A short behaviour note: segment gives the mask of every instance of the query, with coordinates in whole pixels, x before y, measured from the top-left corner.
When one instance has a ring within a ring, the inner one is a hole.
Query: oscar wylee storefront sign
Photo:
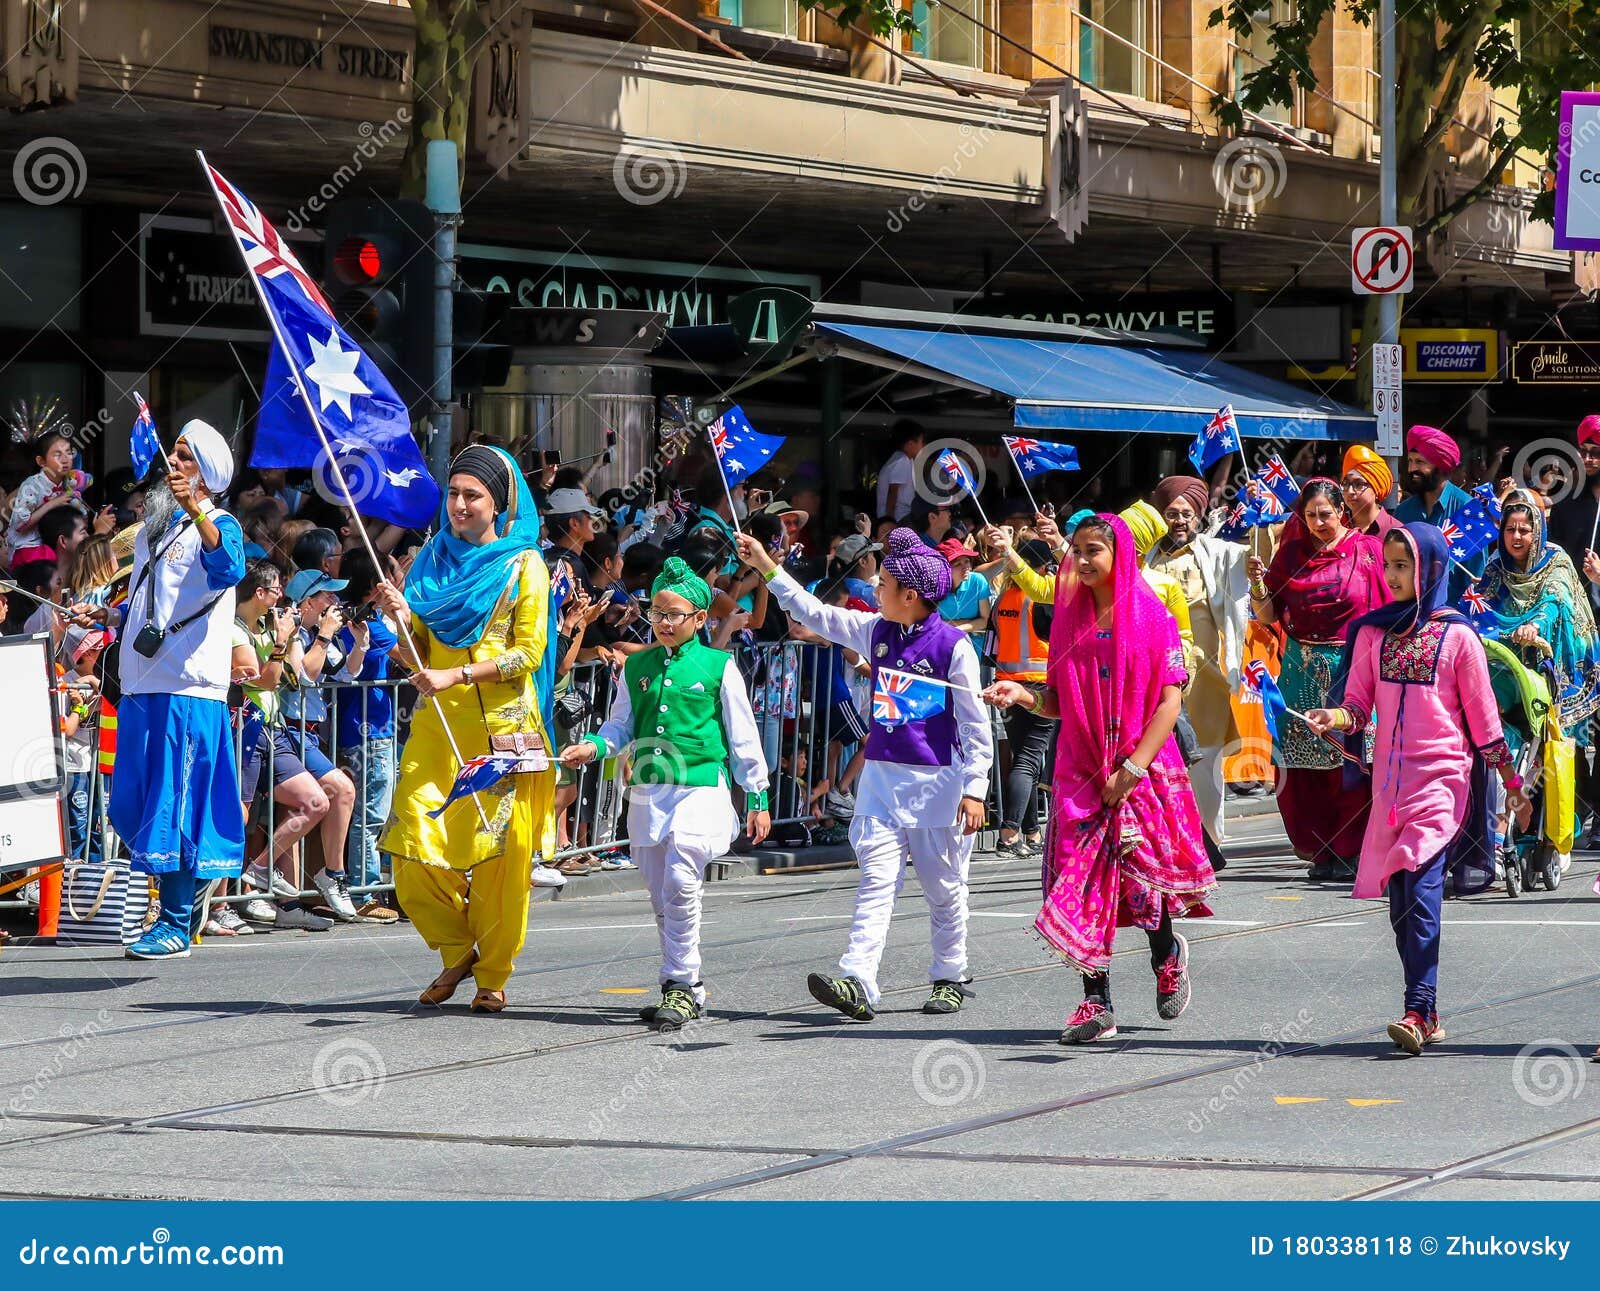
[[[815,277],[652,261],[636,261],[471,244],[461,246],[461,280],[479,289],[512,294],[515,305],[554,311],[647,311],[661,314],[669,327],[729,322],[727,302],[759,285],[782,285],[814,300],[821,287]],[[236,247],[207,219],[149,214],[141,220],[139,242],[139,324],[143,335],[265,342],[270,338],[253,290],[241,270]],[[323,247],[317,239],[292,239],[297,254],[313,277],[320,275]],[[522,344],[580,344],[589,339],[563,335],[535,336],[532,322]]]
[[[464,243],[460,248],[461,280],[478,289],[512,294],[515,306],[551,309],[594,310],[648,310],[664,315],[667,326],[699,326],[728,322],[727,301],[759,285],[789,286],[815,300],[821,289],[816,276],[775,273],[654,261],[642,261]]]
[[[1219,347],[1233,335],[1235,307],[1227,296],[1160,293],[1097,297],[1083,296],[1045,297],[1016,293],[969,298],[963,306],[964,312],[990,317],[1010,318],[1025,321],[1137,332],[1177,332],[1199,339],[1209,348]]]

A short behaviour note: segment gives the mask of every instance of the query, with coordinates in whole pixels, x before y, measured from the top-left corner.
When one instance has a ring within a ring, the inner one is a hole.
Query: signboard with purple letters
[[[1560,122],[1558,144],[1553,247],[1564,250],[1600,251],[1600,93],[1563,91],[1560,100]]]

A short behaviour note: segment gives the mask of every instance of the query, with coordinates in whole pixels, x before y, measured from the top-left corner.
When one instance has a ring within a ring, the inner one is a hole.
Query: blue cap
[[[323,592],[339,592],[348,587],[348,580],[334,578],[319,570],[300,570],[294,574],[287,584],[286,590],[290,603],[299,604],[313,595]]]

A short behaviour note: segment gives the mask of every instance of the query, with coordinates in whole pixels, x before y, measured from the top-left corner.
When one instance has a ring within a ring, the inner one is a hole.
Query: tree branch
[[[1501,151],[1493,160],[1486,174],[1465,191],[1417,226],[1414,236],[1416,243],[1420,244],[1435,231],[1447,225],[1472,205],[1481,200],[1500,182],[1500,177],[1505,167],[1513,158],[1518,148],[1518,142],[1514,139],[1505,145]]]

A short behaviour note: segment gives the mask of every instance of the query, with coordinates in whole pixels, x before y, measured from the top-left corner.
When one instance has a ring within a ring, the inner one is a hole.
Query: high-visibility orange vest
[[[1032,610],[1035,604],[1014,582],[1006,587],[992,613],[991,625],[996,633],[996,674],[998,679],[1029,683],[1041,683],[1045,680],[1048,661],[1048,640],[1037,635],[1034,630]]]

